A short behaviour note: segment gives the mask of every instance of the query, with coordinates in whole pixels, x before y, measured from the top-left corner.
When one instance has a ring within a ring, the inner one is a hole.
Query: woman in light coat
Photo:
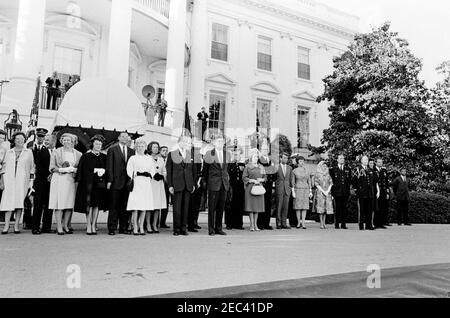
[[[326,215],[330,215],[334,214],[333,205],[333,199],[331,195],[331,190],[333,183],[330,175],[329,170],[325,162],[321,161],[318,165],[316,174],[314,180],[314,182],[317,188],[316,195],[316,210],[319,215],[320,219],[320,229],[326,229]]]
[[[4,186],[5,187],[0,204],[0,211],[5,211],[5,225],[2,234],[8,234],[10,225],[10,219],[13,212],[16,212],[14,230],[15,235],[20,233],[19,224],[24,207],[24,201],[33,185],[34,173],[34,162],[32,150],[25,148],[26,134],[19,132],[12,137],[14,147],[6,152],[5,157],[0,174],[3,174]]]
[[[75,178],[80,159],[82,154],[74,148],[77,139],[73,134],[64,133],[61,138],[60,141],[63,146],[53,151],[50,161],[50,172],[52,173],[50,189],[49,204],[48,208],[56,211],[55,214],[58,235],[73,234],[73,232],[69,227],[69,223],[73,212],[75,201],[76,189]]]
[[[163,158],[160,155],[160,146],[158,142],[151,142],[148,147],[147,151],[150,156],[152,163],[152,168],[151,173],[152,177],[151,182],[153,197],[154,210],[146,213],[146,217],[147,229],[147,233],[151,234],[156,233],[156,234],[160,233],[158,229],[158,222],[160,215],[161,209],[167,209],[167,204],[165,188],[164,181],[167,175]]]
[[[136,154],[129,159],[127,166],[127,173],[130,178],[134,180],[133,190],[130,192],[127,205],[127,211],[132,211],[133,235],[145,235],[144,228],[144,224],[146,213],[155,209],[153,202],[153,192],[151,182],[152,174],[152,160],[149,155],[145,154],[147,148],[147,144],[143,138],[136,140],[135,147]]]

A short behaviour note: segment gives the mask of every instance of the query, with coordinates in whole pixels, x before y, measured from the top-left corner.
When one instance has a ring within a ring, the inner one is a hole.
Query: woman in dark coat
[[[96,223],[99,211],[100,210],[104,211],[107,207],[106,186],[106,155],[101,152],[104,142],[104,138],[98,134],[91,139],[92,151],[88,152],[81,157],[75,181],[78,183],[77,191],[75,201],[75,211],[81,213],[86,214],[87,224],[87,235],[96,235]]]

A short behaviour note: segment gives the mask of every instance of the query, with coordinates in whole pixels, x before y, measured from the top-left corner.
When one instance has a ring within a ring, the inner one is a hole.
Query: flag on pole
[[[186,99],[185,108],[185,115],[183,128],[185,129],[183,133],[185,133],[187,131],[191,134],[192,134],[191,125],[191,121],[189,113],[188,101]]]

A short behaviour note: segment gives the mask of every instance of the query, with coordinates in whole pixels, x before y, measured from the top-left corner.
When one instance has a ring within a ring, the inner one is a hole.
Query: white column
[[[131,0],[112,0],[110,21],[107,68],[107,76],[120,82],[127,86],[128,83],[129,61],[130,49],[131,27],[132,7]]]
[[[170,6],[169,21],[168,44],[166,69],[165,88],[165,98],[168,104],[169,111],[173,111],[173,119],[171,124],[173,129],[182,127],[184,119],[184,111],[185,107],[184,92],[185,50],[186,18],[186,0],[170,0]]]
[[[44,32],[46,8],[46,0],[20,0],[14,50],[13,64],[11,76],[11,82],[4,87],[4,102],[15,108],[21,113],[21,109],[25,112],[30,108],[33,100],[36,86],[36,80],[41,70],[43,53]]]
[[[192,34],[191,59],[190,84],[189,94],[190,96],[190,109],[195,114],[201,111],[201,107],[206,107],[205,92],[205,75],[206,63],[208,55],[207,49],[208,33],[207,4],[207,0],[195,0],[193,8],[191,34]]]

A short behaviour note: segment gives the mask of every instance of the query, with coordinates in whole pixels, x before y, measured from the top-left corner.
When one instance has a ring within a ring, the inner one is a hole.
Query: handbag
[[[251,195],[258,196],[264,195],[266,192],[265,188],[262,185],[258,184],[259,185],[254,185],[250,191]]]
[[[132,191],[133,193],[134,185],[134,178],[132,178],[128,180],[126,184],[126,187],[127,191],[131,193]]]

